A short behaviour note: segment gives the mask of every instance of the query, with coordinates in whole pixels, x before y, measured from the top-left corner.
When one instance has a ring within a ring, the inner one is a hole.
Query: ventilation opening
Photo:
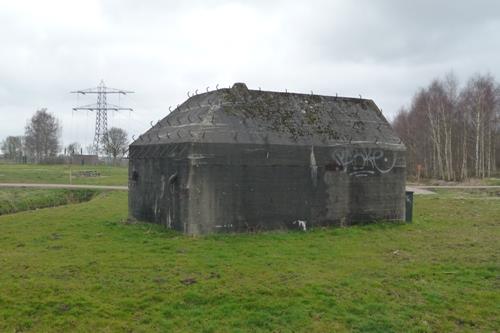
[[[328,171],[332,172],[333,171],[341,171],[343,170],[343,166],[335,161],[331,163],[325,165],[325,170]]]
[[[138,172],[134,170],[132,174],[132,181],[138,181],[139,177],[139,173]]]

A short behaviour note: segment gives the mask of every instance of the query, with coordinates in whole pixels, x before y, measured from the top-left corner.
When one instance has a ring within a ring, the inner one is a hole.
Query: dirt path
[[[500,186],[495,186],[473,185],[438,185],[434,186],[430,185],[408,185],[406,188],[407,191],[413,191],[415,195],[420,195],[435,194],[437,193],[430,190],[437,189],[500,189]]]
[[[59,184],[45,184],[23,183],[0,183],[0,188],[30,188],[53,189],[91,189],[110,190],[114,190],[127,191],[129,186],[116,186],[94,185],[81,185]],[[430,186],[410,185],[406,187],[406,191],[413,191],[417,195],[422,195],[437,194],[430,190],[435,189],[442,188],[447,189],[500,189],[500,186],[476,186],[472,185],[470,186],[460,185],[438,186]]]
[[[112,190],[118,190],[127,191],[129,186],[116,186],[94,185],[82,185],[60,184],[46,184],[24,183],[0,183],[0,188],[30,188],[53,189],[89,189]]]
[[[415,195],[428,195],[435,194],[437,193],[426,189],[421,188],[417,186],[407,186],[406,189],[406,191],[410,191],[414,192]]]
[[[500,186],[473,185],[434,185],[436,186],[428,185],[408,185],[414,188],[427,189],[443,188],[446,189],[500,189]]]

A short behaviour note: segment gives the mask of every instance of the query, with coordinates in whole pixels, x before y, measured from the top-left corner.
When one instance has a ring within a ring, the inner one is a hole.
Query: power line
[[[107,95],[112,94],[125,95],[135,93],[132,91],[124,90],[106,87],[102,79],[98,87],[74,91],[70,92],[78,95],[97,94],[97,102],[94,104],[79,106],[72,109],[74,111],[79,111],[84,110],[96,112],[95,133],[94,135],[93,148],[95,154],[99,154],[99,149],[100,141],[104,134],[106,133],[108,125],[107,116],[108,111],[120,111],[125,110],[132,111],[134,109],[112,104],[107,102]]]

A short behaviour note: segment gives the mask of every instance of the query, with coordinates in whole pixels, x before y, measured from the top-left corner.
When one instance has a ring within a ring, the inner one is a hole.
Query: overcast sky
[[[70,95],[69,91],[97,86],[102,78],[110,87],[134,90],[135,94],[110,101],[132,107],[136,111],[109,114],[109,126],[118,126],[137,136],[149,127],[150,121],[156,121],[167,115],[169,105],[175,106],[185,100],[187,91],[204,91],[206,87],[229,86],[236,82],[245,82],[250,89],[303,92],[330,95],[359,96],[373,99],[390,120],[402,105],[408,105],[414,92],[435,77],[453,70],[462,83],[473,73],[490,73],[500,80],[500,1],[425,1],[332,1],[267,1],[261,0],[245,1],[201,0],[197,1],[69,0],[0,0],[0,141],[8,135],[22,135],[27,119],[39,108],[45,107],[59,118],[63,127],[62,137],[64,145],[77,140],[84,145],[93,141],[94,115],[86,112],[72,113],[73,105],[95,103],[91,97]]]

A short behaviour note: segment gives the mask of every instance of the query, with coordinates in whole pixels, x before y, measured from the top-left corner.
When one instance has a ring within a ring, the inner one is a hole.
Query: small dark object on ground
[[[197,280],[194,278],[190,278],[192,277],[188,278],[187,278],[180,281],[182,284],[187,285],[191,285],[197,283]]]

